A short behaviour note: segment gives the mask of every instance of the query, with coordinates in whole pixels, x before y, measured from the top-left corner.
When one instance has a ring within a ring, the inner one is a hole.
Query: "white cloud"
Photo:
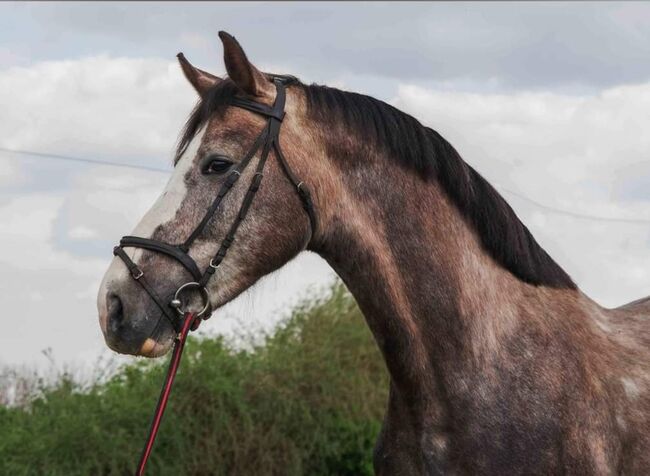
[[[58,250],[53,246],[53,224],[57,217],[63,202],[63,197],[33,193],[19,196],[0,206],[0,223],[4,224],[0,238],[0,247],[3,251],[0,262],[18,267],[30,272],[36,272],[48,269],[67,271],[73,270],[77,273],[87,275],[97,272],[97,263],[86,259],[78,259],[72,254]]]
[[[0,123],[4,127],[0,145],[5,147],[82,155],[90,158],[107,157],[113,158],[159,157],[162,163],[169,159],[179,131],[196,98],[194,92],[183,77],[176,62],[156,59],[113,58],[100,56],[75,60],[42,62],[28,67],[14,67],[0,72]]]
[[[0,186],[16,186],[20,185],[24,178],[22,173],[20,171],[18,164],[14,161],[10,159],[6,159],[4,160],[0,160]]]
[[[67,236],[71,239],[76,240],[80,240],[96,238],[98,235],[96,231],[92,228],[83,225],[79,225],[72,228],[68,230]]]

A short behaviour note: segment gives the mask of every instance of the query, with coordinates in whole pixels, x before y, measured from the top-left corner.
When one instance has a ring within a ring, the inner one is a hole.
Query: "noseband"
[[[145,290],[170,322],[177,332],[181,330],[183,315],[188,311],[182,310],[181,297],[184,291],[193,289],[200,292],[204,303],[203,308],[196,312],[196,316],[206,320],[211,313],[209,296],[206,285],[225,257],[234,240],[239,227],[244,220],[263,178],[263,172],[269,153],[273,150],[285,175],[294,186],[310,221],[312,236],[317,231],[317,219],[309,190],[305,184],[292,171],[280,147],[279,134],[282,121],[285,115],[284,107],[286,99],[285,80],[281,78],[274,78],[277,95],[272,107],[243,98],[233,97],[229,104],[267,117],[267,123],[256,139],[248,152],[233,171],[229,174],[199,224],[183,244],[170,244],[157,240],[132,236],[124,236],[112,252],[126,264],[132,276]],[[216,212],[221,202],[242,174],[260,148],[262,152],[254,175],[250,183],[238,214],[220,245],[218,250],[203,273],[188,252],[192,244],[203,231]],[[170,302],[165,302],[150,284],[144,273],[123,250],[129,247],[141,248],[165,254],[175,259],[190,273],[193,279],[179,287]]]

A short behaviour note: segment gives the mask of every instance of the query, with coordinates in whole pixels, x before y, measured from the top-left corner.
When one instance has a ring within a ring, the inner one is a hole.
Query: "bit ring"
[[[190,311],[185,311],[181,309],[181,302],[179,298],[183,290],[191,288],[195,288],[200,292],[205,303],[203,308],[197,313],[196,313],[195,317],[200,317],[206,312],[210,305],[209,294],[206,288],[197,282],[188,282],[179,287],[175,293],[170,305],[175,308],[178,313],[182,315]]]

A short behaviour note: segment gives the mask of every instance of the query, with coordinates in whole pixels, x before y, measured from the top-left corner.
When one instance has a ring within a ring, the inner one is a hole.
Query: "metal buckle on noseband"
[[[194,314],[196,318],[200,317],[202,315],[206,312],[210,305],[209,298],[209,294],[206,288],[197,282],[188,282],[179,287],[175,293],[173,299],[170,303],[170,306],[176,309],[177,312],[181,315],[185,315],[186,312],[191,312],[188,310],[181,310],[181,302],[179,298],[181,293],[184,289],[195,288],[199,290],[205,303],[203,308],[198,312]]]

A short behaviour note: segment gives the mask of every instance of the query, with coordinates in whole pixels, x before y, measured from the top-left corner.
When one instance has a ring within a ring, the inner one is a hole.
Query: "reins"
[[[185,313],[181,331],[175,340],[173,352],[169,364],[166,376],[157,404],[151,424],[148,436],[140,458],[136,472],[136,476],[141,476],[145,473],[145,468],[152,450],[169,398],[174,380],[180,363],[182,354],[189,331],[192,329],[194,322],[197,317],[195,313],[188,312]]]

